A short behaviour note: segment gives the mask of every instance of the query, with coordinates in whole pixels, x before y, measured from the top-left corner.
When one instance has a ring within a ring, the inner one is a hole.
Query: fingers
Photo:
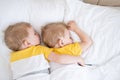
[[[83,63],[79,63],[77,64],[84,67],[86,65]]]
[[[73,21],[70,21],[66,24],[69,26],[73,25],[75,22],[76,21],[71,20]]]
[[[75,21],[71,20],[73,21],[69,21],[67,24],[68,27],[66,27],[70,30],[74,31],[75,30],[77,26]]]

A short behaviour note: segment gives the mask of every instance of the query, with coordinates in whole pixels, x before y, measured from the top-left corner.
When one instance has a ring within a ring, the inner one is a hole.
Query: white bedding
[[[67,22],[70,20],[75,20],[80,27],[92,37],[94,43],[91,48],[90,48],[85,52],[83,56],[85,59],[86,64],[93,64],[97,65],[97,68],[85,67],[84,68],[79,66],[73,65],[69,65],[65,67],[61,68],[58,69],[51,73],[51,79],[54,80],[105,80],[120,80],[120,75],[119,77],[120,71],[120,63],[119,65],[120,59],[120,10],[115,9],[107,7],[97,6],[84,3],[78,0],[22,0],[18,1],[14,0],[1,0],[0,5],[0,49],[1,47],[0,54],[0,80],[12,80],[12,76],[9,64],[9,54],[10,50],[5,46],[3,38],[3,32],[8,25],[19,21],[25,21],[29,22],[38,30],[39,30],[39,26],[43,25],[49,22],[63,21]],[[73,33],[72,33],[75,40],[76,41],[78,41],[78,37]]]
[[[98,67],[95,69],[84,68],[82,69],[81,67],[81,70],[77,68],[68,67],[60,70],[59,69],[54,72],[53,73],[53,74],[56,79],[57,80],[120,80],[119,73],[120,75],[120,64],[117,62],[120,62],[120,11],[111,8],[99,6],[91,5],[83,3],[77,0],[71,3],[72,0],[66,0],[67,2],[67,8],[65,12],[65,14],[64,21],[66,22],[70,20],[75,20],[81,28],[89,34],[92,38],[94,42],[93,46],[86,52],[84,53],[83,57],[85,58],[86,64],[94,64]],[[78,37],[73,34],[74,37],[76,41],[78,41]],[[85,74],[84,72],[85,70]],[[70,71],[71,70],[73,71]]]
[[[71,64],[73,65],[68,65],[58,69],[54,70],[51,74],[51,80],[103,80],[104,79],[104,75],[102,74],[100,69],[98,68],[99,69],[90,66],[80,67],[82,66],[75,65]]]

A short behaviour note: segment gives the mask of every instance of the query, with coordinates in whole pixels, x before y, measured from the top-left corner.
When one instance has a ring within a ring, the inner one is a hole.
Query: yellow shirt
[[[75,43],[67,45],[63,47],[59,48],[53,48],[53,52],[57,53],[58,54],[66,54],[74,56],[78,56],[81,55],[82,51],[80,44],[77,42],[75,42]]]
[[[36,56],[40,54],[44,54],[44,55],[47,60],[49,55],[52,51],[52,49],[42,46],[32,46],[32,47],[19,51],[13,52],[11,55],[10,61],[12,62],[16,62],[15,61],[27,58],[34,56]]]
[[[27,58],[41,54],[44,54],[45,57],[48,61],[48,57],[49,55],[52,51],[58,54],[66,54],[74,56],[78,56],[81,55],[82,50],[79,43],[77,42],[75,42],[75,43],[67,45],[61,48],[55,48],[51,49],[43,46],[33,46],[29,48],[19,51],[13,52],[11,55],[10,61],[12,62],[16,62],[15,61]]]
[[[52,49],[42,46],[32,46],[28,48],[20,51],[13,52],[11,55],[11,61],[10,59],[11,63],[11,68],[13,75],[13,79],[15,79],[15,80],[22,77],[23,76],[27,76],[27,74],[31,73],[29,74],[33,73],[43,70],[48,70],[49,66],[49,64],[47,60],[45,59],[48,59],[49,54],[52,52]],[[38,74],[33,74],[30,76],[34,75],[33,76]]]

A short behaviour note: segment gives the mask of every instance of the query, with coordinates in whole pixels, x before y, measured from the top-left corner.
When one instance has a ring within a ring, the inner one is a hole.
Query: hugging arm
[[[51,52],[48,58],[51,62],[54,62],[62,64],[66,64],[77,63],[83,66],[84,66],[84,62],[82,58],[83,57],[78,56],[74,56],[63,54],[57,54],[52,52],[52,54]]]

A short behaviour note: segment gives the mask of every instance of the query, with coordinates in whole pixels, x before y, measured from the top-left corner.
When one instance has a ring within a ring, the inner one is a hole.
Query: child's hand
[[[85,63],[83,62],[79,62],[77,63],[81,66],[85,66]]]
[[[85,65],[84,61],[82,57],[79,57],[79,59],[78,64],[82,66],[86,66]]]
[[[67,25],[68,25],[68,29],[74,31],[79,28],[77,26],[77,25],[75,21],[69,21]]]

